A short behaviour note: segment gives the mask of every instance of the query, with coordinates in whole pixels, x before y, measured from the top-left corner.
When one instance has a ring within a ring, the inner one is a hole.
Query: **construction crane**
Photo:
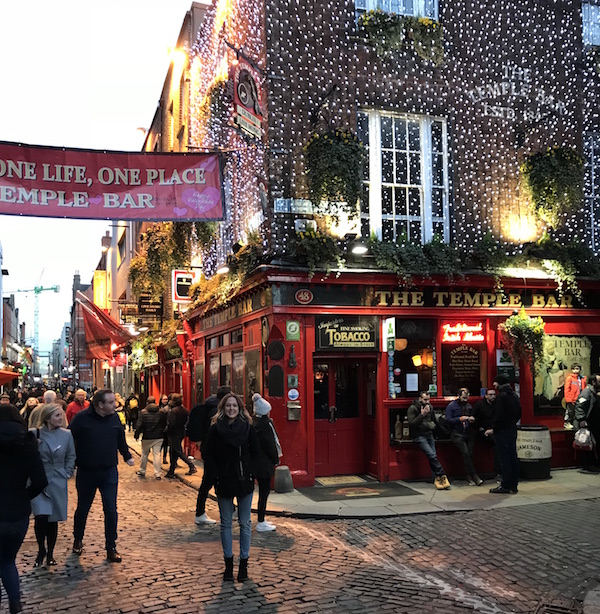
[[[15,290],[5,293],[9,295],[16,293],[28,293],[35,292],[34,313],[34,366],[36,364],[39,353],[39,296],[42,291],[53,291],[57,294],[60,290],[60,286],[56,285],[55,286],[45,287],[38,285],[31,289]]]

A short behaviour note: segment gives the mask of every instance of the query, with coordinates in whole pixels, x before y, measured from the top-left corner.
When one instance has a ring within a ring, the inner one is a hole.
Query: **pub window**
[[[582,9],[583,41],[584,45],[596,46],[600,46],[600,5],[596,5],[591,3],[582,3]]]
[[[483,393],[482,389],[487,387],[487,348],[485,334],[485,321],[451,321],[441,323],[442,392],[443,396],[455,396],[460,388],[468,388],[472,396],[478,396]]]
[[[243,352],[239,351],[240,352],[233,352],[232,359],[232,370],[231,385],[232,391],[240,395],[244,395],[244,369],[245,365]]]
[[[427,17],[434,20],[438,19],[438,4],[437,0],[356,0],[355,3],[356,16],[359,17],[362,13],[372,10],[381,10],[385,12],[408,16],[423,17]]]
[[[449,242],[449,205],[447,134],[446,123],[443,119],[420,115],[409,115],[385,113],[378,111],[360,111],[357,117],[357,133],[365,148],[368,160],[364,166],[365,197],[361,201],[361,235],[369,237],[373,232],[383,241],[395,241],[402,239],[418,243],[427,243],[437,236],[445,242]]]
[[[223,352],[220,356],[220,386],[227,386],[231,387],[231,376],[232,356],[231,352]]]
[[[242,343],[243,339],[242,329],[240,328],[231,332],[231,345],[235,344]]]
[[[220,335],[218,339],[218,343],[219,347],[224,347],[229,346],[230,342],[230,337],[229,333],[225,333],[221,335]]]
[[[393,358],[390,362],[389,392],[390,398],[416,398],[420,391],[430,391],[433,396],[437,396],[436,363],[436,336],[437,322],[433,320],[405,319],[396,318],[395,327],[396,334],[394,347]]]
[[[534,415],[564,415],[566,407],[565,388],[568,379],[571,374],[571,368],[574,363],[580,364],[580,375],[586,377],[586,384],[590,374],[597,372],[600,359],[600,337],[586,336],[576,336],[546,335],[544,342],[544,355],[537,365],[537,373],[534,389]]]
[[[208,349],[211,350],[217,349],[218,345],[218,339],[217,337],[213,337],[208,340]]]

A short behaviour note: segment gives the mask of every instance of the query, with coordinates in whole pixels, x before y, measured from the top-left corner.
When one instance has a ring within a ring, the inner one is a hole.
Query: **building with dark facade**
[[[600,127],[598,113],[600,4],[559,0],[494,3],[433,0],[375,0],[299,2],[214,0],[182,67],[180,104],[169,103],[185,121],[176,134],[186,136],[172,151],[222,150],[226,220],[220,226],[216,247],[204,253],[203,266],[208,277],[239,247],[258,234],[265,253],[272,254],[224,300],[212,299],[187,311],[180,361],[196,398],[215,392],[219,385],[229,385],[249,399],[256,389],[267,397],[296,486],[311,484],[319,474],[368,473],[381,480],[427,476],[425,458],[396,429],[419,390],[429,390],[436,408],[443,409],[462,385],[478,398],[500,368],[510,375],[521,395],[524,422],[549,427],[555,466],[574,463],[569,436],[562,428],[562,387],[572,362],[580,362],[586,375],[600,369],[600,332],[596,282],[580,278],[575,286],[559,287],[550,267],[520,257],[548,230],[560,245],[572,243],[598,251],[598,225]],[[376,264],[371,255],[362,260],[347,255],[345,265],[314,271],[287,258],[300,230],[316,227],[324,234],[417,245],[439,241],[469,255],[487,239],[501,246],[498,255],[515,257],[514,266],[494,272],[467,270],[462,276],[426,275],[403,280]],[[331,138],[336,130],[356,135],[364,146],[363,191],[357,216],[347,216],[348,206],[311,201],[306,161],[307,144],[316,138]],[[522,166],[531,154],[565,148],[585,157],[585,200],[575,209],[561,211],[552,225],[537,215],[524,188]],[[535,375],[526,363],[511,364],[497,328],[521,306],[532,316],[542,316],[546,325],[545,356]],[[456,450],[441,443],[439,452],[451,472],[460,464]],[[491,468],[491,459],[483,455],[481,471]]]

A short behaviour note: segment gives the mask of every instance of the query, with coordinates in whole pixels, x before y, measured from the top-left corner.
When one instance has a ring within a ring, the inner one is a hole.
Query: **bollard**
[[[280,493],[286,493],[293,492],[294,490],[291,474],[289,467],[284,465],[275,467],[274,484],[274,488],[275,492]]]

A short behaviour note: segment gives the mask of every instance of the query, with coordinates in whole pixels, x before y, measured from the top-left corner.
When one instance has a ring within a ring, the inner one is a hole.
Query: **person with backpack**
[[[495,441],[502,474],[501,484],[495,488],[490,489],[489,493],[498,494],[514,494],[518,493],[519,471],[519,464],[516,445],[517,433],[517,424],[521,417],[521,407],[519,398],[511,387],[506,376],[502,374],[497,374],[494,381],[494,386],[497,391],[494,416],[492,426],[492,431]]]

